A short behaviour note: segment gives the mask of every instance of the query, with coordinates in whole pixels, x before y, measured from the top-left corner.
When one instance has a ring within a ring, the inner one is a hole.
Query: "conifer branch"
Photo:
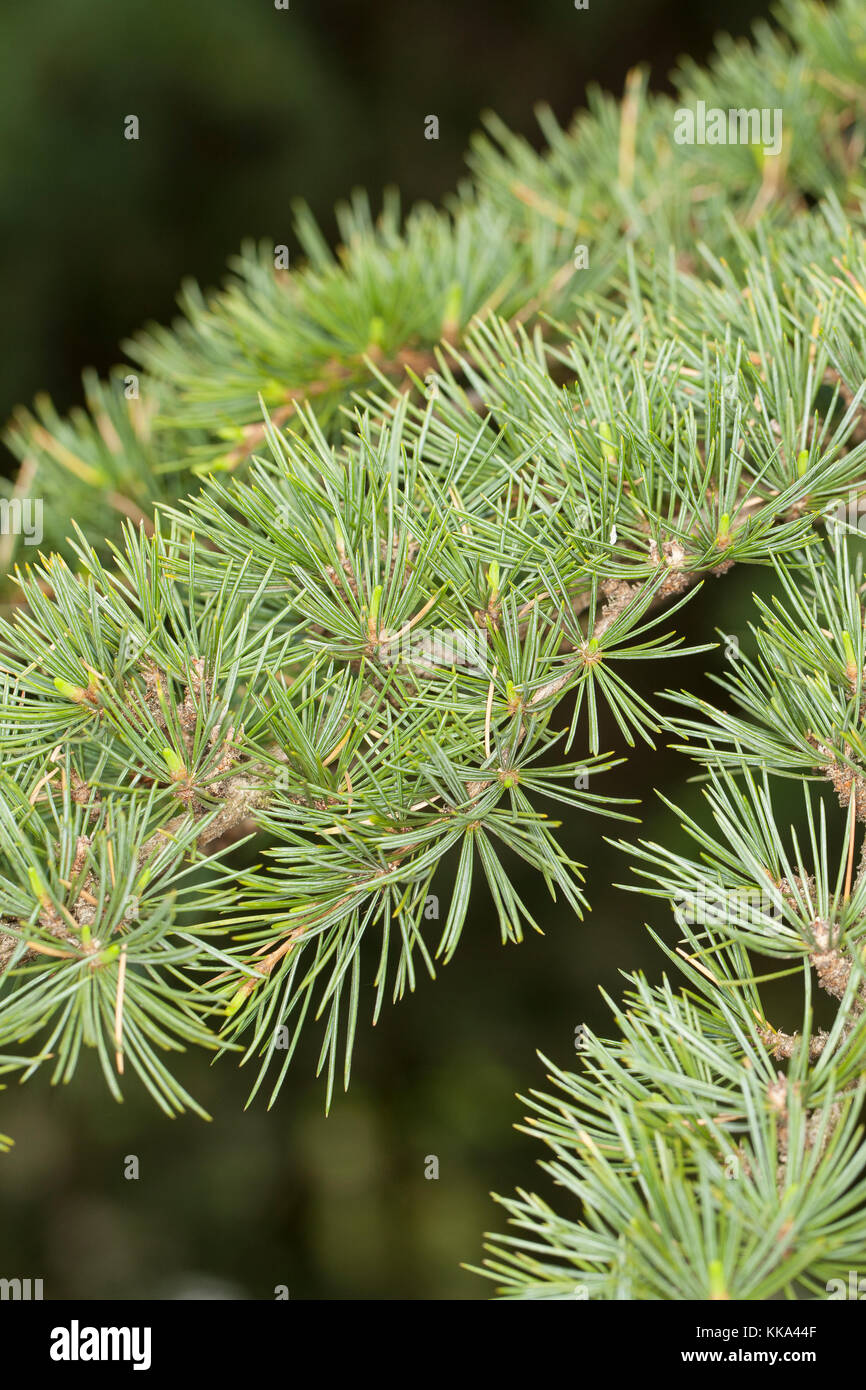
[[[49,522],[39,562],[15,571],[16,592],[0,631],[0,1071],[69,1081],[85,1046],[96,1052],[112,1096],[135,1075],[166,1113],[199,1108],[171,1067],[173,1053],[192,1046],[254,1062],[253,1092],[277,1099],[302,1032],[318,1027],[328,1105],[338,1080],[348,1087],[363,983],[374,982],[373,1018],[459,948],[475,875],[483,877],[503,944],[539,925],[507,867],[516,853],[571,916],[586,910],[582,868],[563,848],[549,805],[630,822],[625,802],[596,789],[624,747],[670,735],[695,760],[707,794],[704,819],[676,810],[695,854],[625,840],[639,891],[670,907],[682,938],[658,944],[686,981],[680,990],[633,976],[611,1040],[591,1036],[576,1071],[548,1065],[554,1093],[531,1095],[529,1131],[548,1145],[564,1214],[527,1192],[502,1201],[519,1234],[493,1238],[486,1270],[505,1296],[696,1299],[818,1297],[863,1249],[866,1157],[860,1130],[866,1056],[866,851],[855,843],[866,814],[866,630],[860,517],[866,503],[866,214],[861,185],[866,76],[856,1],[788,0],[780,29],[720,50],[707,71],[683,65],[672,98],[650,95],[645,73],[630,74],[622,103],[598,94],[567,131],[539,111],[547,146],[539,155],[492,118],[470,154],[472,177],[446,212],[387,204],[377,220],[363,197],[339,211],[342,247],[332,254],[305,208],[295,209],[305,263],[277,273],[272,246],[245,246],[221,292],[183,291],[181,322],[126,344],[134,368],[84,380],[88,408],[61,420],[47,399],[16,415],[7,437],[23,464],[17,487],[39,493]],[[629,662],[668,661],[689,651],[675,631],[679,609],[740,563],[771,568],[778,595],[756,602],[755,653],[729,662],[717,704],[671,690],[658,708],[637,691]],[[746,109],[756,92],[786,116],[779,154],[673,139],[678,105]],[[797,1017],[768,1019],[761,990],[766,962],[803,982]],[[782,778],[803,783],[799,826],[783,832],[775,798]],[[262,862],[243,868],[228,852],[245,835],[256,836]],[[440,923],[437,874],[455,862],[457,874]],[[815,989],[837,1005],[830,1028],[815,1027]],[[602,750],[601,712],[609,713],[618,746]]]

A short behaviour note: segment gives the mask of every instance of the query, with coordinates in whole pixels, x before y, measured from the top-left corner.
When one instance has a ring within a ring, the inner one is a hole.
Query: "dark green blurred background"
[[[628,67],[645,60],[659,89],[679,53],[705,58],[717,27],[741,34],[768,5],[742,0],[720,9],[706,0],[592,0],[589,12],[576,12],[571,0],[385,0],[365,5],[338,0],[293,0],[287,13],[261,0],[44,0],[37,6],[5,6],[0,22],[0,200],[3,231],[1,413],[46,388],[64,409],[77,402],[81,367],[104,369],[120,358],[117,342],[147,319],[168,320],[183,275],[212,285],[245,235],[292,244],[288,203],[303,196],[332,236],[332,204],[356,186],[398,185],[406,200],[437,199],[463,176],[462,155],[482,109],[490,108],[535,140],[534,103],[546,99],[565,120],[593,80],[619,93]],[[551,1186],[534,1165],[541,1150],[511,1128],[524,1112],[514,1093],[544,1083],[535,1048],[568,1065],[578,1023],[609,1029],[598,986],[619,995],[621,969],[662,970],[641,923],[665,924],[665,914],[609,885],[628,875],[625,857],[601,843],[615,823],[582,816],[566,832],[570,852],[586,863],[592,912],[584,926],[538,899],[538,882],[521,875],[517,888],[545,918],[546,935],[504,949],[481,888],[456,961],[358,1037],[352,1088],[325,1119],[312,1037],[274,1111],[243,1110],[247,1081],[231,1064],[189,1057],[184,1079],[215,1119],[166,1121],[132,1083],[123,1107],[111,1103],[89,1058],[68,1090],[52,1093],[43,1080],[2,1094],[0,1127],[18,1141],[0,1165],[0,1276],[44,1278],[47,1298],[214,1296],[269,1297],[280,1283],[296,1298],[469,1298],[489,1296],[488,1286],[458,1266],[481,1257],[481,1232],[502,1224],[488,1191]],[[654,785],[694,806],[698,792],[682,785],[690,767],[662,747],[639,752],[599,790],[644,797],[642,835],[672,842],[676,821],[651,795]],[[714,583],[676,622],[692,641],[712,640],[716,625],[744,642],[758,571]],[[705,667],[723,668],[722,652],[645,670],[641,684],[700,686]],[[142,122],[139,142],[123,140],[123,117],[134,112]],[[426,114],[440,117],[440,141],[422,139]],[[124,1180],[124,1158],[139,1156],[140,1180]],[[428,1154],[439,1158],[439,1181],[423,1177]]]

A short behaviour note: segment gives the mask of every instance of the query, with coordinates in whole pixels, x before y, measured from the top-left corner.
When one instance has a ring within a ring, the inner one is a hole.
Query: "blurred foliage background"
[[[0,217],[3,229],[0,413],[46,389],[63,410],[78,402],[82,366],[105,370],[121,357],[117,343],[147,320],[168,321],[183,276],[213,285],[246,235],[292,244],[289,200],[302,196],[333,237],[332,205],[354,187],[399,186],[406,206],[420,198],[436,201],[463,177],[463,153],[485,107],[536,141],[533,106],[545,99],[565,121],[593,81],[619,94],[629,67],[648,62],[659,90],[680,53],[705,59],[718,26],[742,35],[767,4],[735,0],[721,14],[708,0],[595,0],[581,13],[570,0],[375,0],[292,0],[288,12],[262,0],[44,0],[38,7],[6,6],[0,18]],[[183,1078],[215,1119],[167,1121],[133,1085],[122,1108],[109,1101],[95,1065],[83,1065],[70,1089],[52,1093],[43,1079],[2,1094],[2,1125],[18,1142],[0,1166],[0,1276],[44,1278],[46,1298],[272,1297],[277,1284],[299,1299],[477,1298],[491,1290],[459,1265],[481,1257],[481,1232],[502,1225],[488,1189],[547,1188],[536,1145],[512,1128],[524,1112],[514,1093],[545,1083],[536,1048],[567,1064],[579,1023],[608,1032],[608,1013],[598,989],[620,995],[622,969],[660,974],[664,963],[643,929],[644,919],[671,934],[664,912],[611,886],[629,876],[626,858],[601,840],[620,831],[613,821],[582,816],[563,832],[569,851],[586,863],[592,913],[583,925],[542,901],[546,935],[502,948],[482,891],[456,960],[371,1028],[359,1028],[351,1090],[325,1119],[311,1036],[275,1109],[243,1108],[248,1079],[228,1062],[189,1057]],[[700,797],[686,760],[665,750],[637,750],[600,790],[642,798],[642,825],[624,831],[675,844],[676,819],[652,795],[653,786],[692,808]],[[752,591],[768,581],[754,569],[711,584],[676,620],[688,641],[710,641],[717,626],[747,647]],[[723,650],[644,671],[638,689],[648,697],[656,684],[702,688],[704,669],[723,667]],[[137,114],[142,138],[123,140],[123,119]],[[439,115],[440,140],[423,139],[424,117]],[[795,1027],[780,987],[778,1026]],[[126,1156],[141,1163],[137,1182],[124,1178]],[[424,1178],[429,1155],[439,1158],[439,1180]]]

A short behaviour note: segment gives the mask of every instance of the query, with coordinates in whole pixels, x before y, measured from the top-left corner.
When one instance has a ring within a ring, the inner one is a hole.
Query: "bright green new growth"
[[[209,301],[188,288],[180,328],[151,331],[129,349],[142,374],[88,385],[89,414],[67,421],[22,413],[9,438],[23,461],[17,494],[43,497],[50,554],[18,575],[17,611],[0,625],[0,1045],[3,1071],[69,1080],[84,1046],[95,1048],[113,1093],[133,1070],[168,1113],[197,1105],[172,1073],[171,1052],[192,1044],[237,1054],[273,1103],[303,1029],[318,1029],[329,1102],[337,1078],[347,1086],[362,983],[375,982],[374,1015],[458,948],[475,870],[485,878],[504,942],[536,923],[502,867],[502,850],[519,853],[567,913],[586,908],[580,869],[559,846],[556,817],[584,810],[629,822],[621,804],[594,789],[618,759],[600,748],[598,705],[607,706],[626,745],[674,731],[705,769],[710,827],[687,818],[694,861],[644,842],[624,844],[651,894],[671,904],[683,933],[683,992],[635,978],[616,1042],[589,1037],[578,1073],[553,1069],[558,1094],[531,1100],[556,1178],[576,1200],[561,1215],[527,1193],[503,1203],[522,1233],[498,1238],[486,1271],[509,1297],[760,1298],[817,1294],[863,1249],[864,1148],[857,1127],[866,1054],[863,959],[866,867],[853,856],[858,821],[866,820],[863,564],[836,516],[866,489],[866,192],[859,183],[865,134],[866,28],[854,0],[829,11],[801,0],[785,6],[786,37],[761,29],[755,48],[727,45],[709,73],[686,69],[676,101],[648,96],[643,79],[630,79],[622,105],[600,96],[568,133],[541,117],[549,148],[541,157],[499,127],[474,147],[474,179],[447,214],[419,210],[402,233],[393,203],[375,227],[361,200],[343,218],[344,252],[334,260],[305,211],[298,215],[307,266],[275,273],[272,247],[246,251],[229,288]],[[784,600],[759,610],[756,660],[737,662],[718,710],[679,692],[660,714],[631,688],[628,662],[666,659],[685,650],[671,628],[678,608],[739,561],[775,566]],[[786,141],[776,161],[751,147],[675,146],[672,112],[699,99],[718,107],[783,107]],[[803,976],[803,1010],[794,1035],[766,1018],[752,955]],[[776,824],[772,798],[777,777],[804,778],[808,843]],[[239,869],[226,857],[244,835],[262,834],[262,864]],[[445,856],[457,871],[441,922],[428,910]],[[812,1027],[814,982],[839,1005],[830,1030]],[[79,525],[67,546],[59,526],[71,510]]]

